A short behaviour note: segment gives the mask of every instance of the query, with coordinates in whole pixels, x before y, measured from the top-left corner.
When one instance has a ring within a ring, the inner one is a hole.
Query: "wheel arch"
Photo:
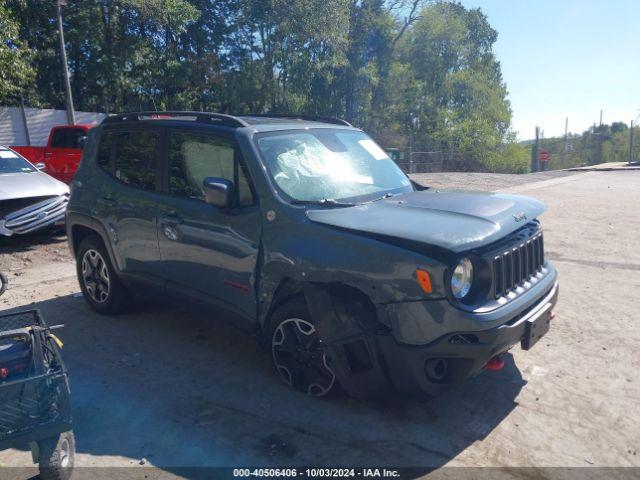
[[[72,252],[74,256],[77,255],[78,249],[83,240],[89,236],[94,235],[100,237],[99,233],[95,230],[91,228],[84,225],[77,224],[72,226],[71,233],[71,240]]]
[[[310,301],[309,296],[314,289],[320,288],[328,290],[335,298],[343,301],[346,299],[360,303],[370,314],[373,321],[386,329],[386,325],[383,322],[379,321],[376,307],[368,294],[361,289],[350,284],[339,282],[329,282],[299,281],[289,277],[281,278],[281,280],[276,288],[271,300],[260,317],[262,340],[267,336],[271,326],[271,318],[274,311],[283,304],[295,297],[299,296],[303,296],[308,306]]]
[[[100,238],[106,250],[112,265],[117,271],[121,270],[113,251],[112,246],[108,239],[109,238],[105,229],[99,222],[92,218],[84,215],[67,213],[67,231],[69,246],[74,258],[77,254],[78,249],[82,241],[90,235],[95,235]]]

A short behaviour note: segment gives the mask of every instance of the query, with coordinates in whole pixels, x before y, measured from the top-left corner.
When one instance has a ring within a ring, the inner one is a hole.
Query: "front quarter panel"
[[[374,303],[404,302],[431,299],[442,299],[446,296],[443,283],[445,265],[424,255],[372,238],[314,223],[306,219],[303,209],[291,208],[289,212],[278,213],[279,220],[265,225],[263,234],[264,256],[260,286],[260,299],[271,299],[280,283],[285,279],[301,282],[309,282],[341,284],[352,286],[363,292]],[[415,278],[418,267],[429,272],[433,289],[431,295],[424,292]]]

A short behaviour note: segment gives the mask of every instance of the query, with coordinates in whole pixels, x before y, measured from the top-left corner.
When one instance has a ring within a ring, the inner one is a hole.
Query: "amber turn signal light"
[[[416,278],[422,289],[426,293],[432,293],[432,287],[429,273],[423,270],[417,269],[416,272]]]

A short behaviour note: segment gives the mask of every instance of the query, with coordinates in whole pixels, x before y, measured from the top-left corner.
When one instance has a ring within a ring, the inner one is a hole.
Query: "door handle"
[[[113,199],[108,197],[102,197],[97,199],[97,203],[98,203],[104,206],[111,207],[115,207],[117,202]]]

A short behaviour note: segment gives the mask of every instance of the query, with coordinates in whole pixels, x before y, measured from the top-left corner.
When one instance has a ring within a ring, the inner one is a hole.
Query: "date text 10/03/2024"
[[[358,469],[350,468],[309,468],[305,469],[287,468],[269,468],[265,469],[233,469],[233,477],[273,477],[308,478],[343,478],[347,477],[358,478],[395,478],[402,476],[397,470],[382,468],[362,468]]]

